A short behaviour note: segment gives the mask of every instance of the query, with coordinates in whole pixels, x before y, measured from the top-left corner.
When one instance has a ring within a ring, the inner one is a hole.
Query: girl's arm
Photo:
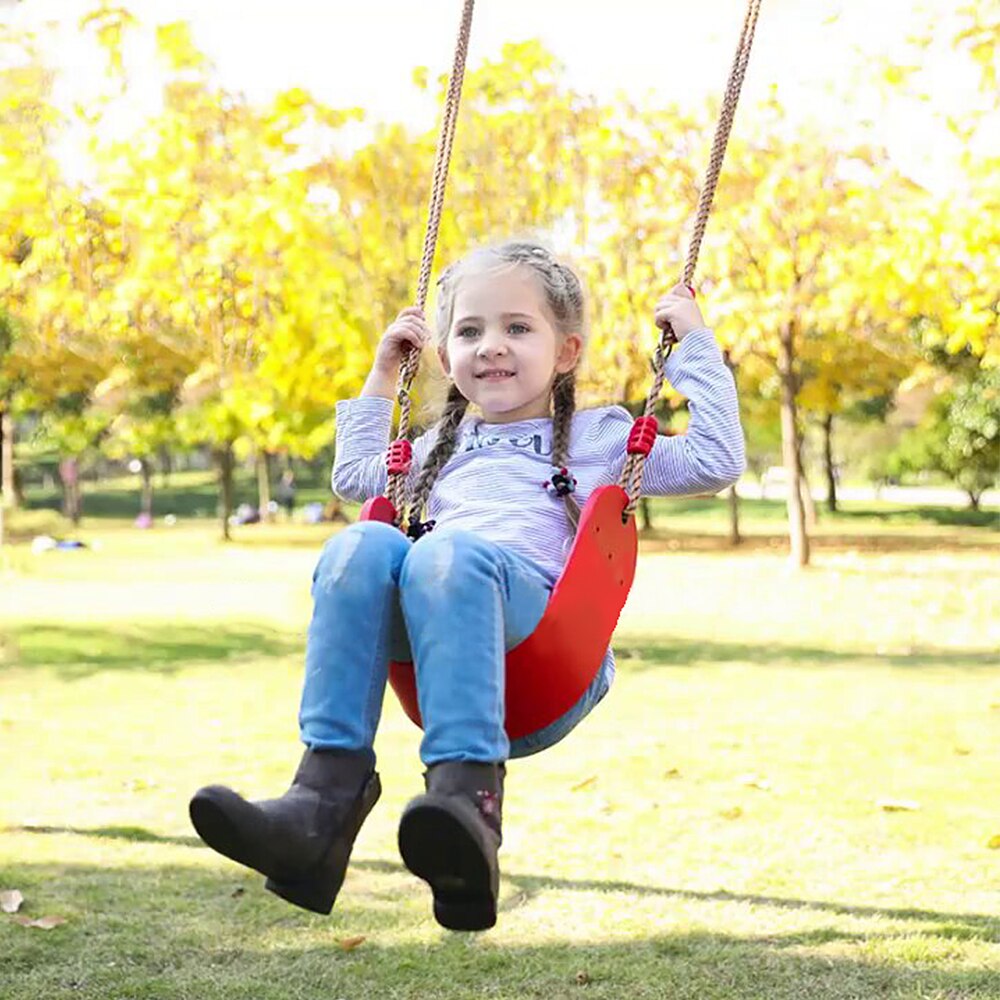
[[[735,382],[710,329],[703,327],[689,331],[674,348],[665,365],[666,377],[678,391],[687,397],[690,414],[689,426],[685,434],[669,437],[658,434],[643,469],[642,494],[648,496],[681,495],[718,492],[736,481],[746,468],[744,435],[740,421]],[[605,411],[594,427],[591,447],[597,445],[614,480],[619,480],[624,463],[632,418],[623,407],[612,407]]]
[[[679,495],[701,493],[716,493],[737,481],[746,468],[744,433],[740,421],[737,393],[732,373],[725,363],[712,331],[705,327],[689,332],[674,349],[665,366],[667,378],[674,387],[687,398],[690,417],[687,433],[669,437],[658,434],[644,467],[642,489],[643,495]]]
[[[384,493],[387,482],[386,460],[394,406],[394,399],[364,395],[355,399],[338,401],[336,405],[336,430],[335,453],[331,482],[334,493],[344,501],[359,502]],[[425,433],[413,440],[413,460],[411,470],[407,478],[407,489],[412,491],[419,469],[430,449],[429,435]]]
[[[397,378],[403,352],[408,347],[419,351],[430,337],[421,309],[410,307],[401,311],[380,339],[372,367],[359,398],[337,402],[335,456],[331,479],[333,492],[343,500],[360,502],[383,493],[387,482],[386,456],[391,429]],[[408,479],[408,488],[412,488],[419,468],[428,450],[425,434],[413,441],[413,463]]]

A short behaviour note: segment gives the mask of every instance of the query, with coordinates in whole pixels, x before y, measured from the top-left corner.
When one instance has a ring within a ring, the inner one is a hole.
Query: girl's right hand
[[[406,349],[411,346],[419,352],[430,339],[431,332],[424,318],[423,311],[418,307],[407,307],[400,312],[394,322],[387,328],[378,345],[373,365],[375,369],[385,374],[393,374],[397,372]]]

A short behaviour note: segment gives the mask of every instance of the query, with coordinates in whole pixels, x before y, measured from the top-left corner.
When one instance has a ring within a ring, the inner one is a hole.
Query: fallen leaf
[[[766,779],[752,774],[748,774],[740,777],[740,782],[745,786],[755,788],[759,790],[767,791],[771,789],[771,783]]]
[[[593,786],[598,780],[596,775],[593,775],[571,787],[571,791],[575,792]]]
[[[955,747],[954,751],[956,755],[965,756],[970,755],[972,752],[970,748],[964,747]]]
[[[6,890],[0,891],[0,908],[4,912],[10,914],[16,913],[23,902],[23,896],[21,892],[16,890]]]
[[[358,936],[338,940],[339,947],[344,951],[352,951],[366,941],[366,936]]]
[[[729,820],[733,820],[739,818],[743,815],[743,809],[738,806],[720,812],[720,816]]]
[[[237,887],[232,891],[231,896],[232,898],[236,898],[243,895],[245,892],[245,887]]]
[[[22,915],[18,915],[13,917],[16,922],[23,926],[45,930],[50,930],[61,925],[67,923],[66,919],[58,916],[46,916],[35,919]]]
[[[987,847],[992,850],[1000,850],[1000,835],[996,835],[991,838],[987,843]]]
[[[920,804],[914,800],[892,799],[880,799],[875,803],[884,811],[889,812],[916,811],[920,809]]]
[[[674,767],[664,772],[664,778],[674,779],[681,777],[681,772],[679,768]]]

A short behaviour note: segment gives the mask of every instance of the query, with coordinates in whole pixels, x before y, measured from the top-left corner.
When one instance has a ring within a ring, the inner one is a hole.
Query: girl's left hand
[[[705,326],[704,320],[691,290],[682,282],[673,287],[669,293],[658,301],[655,308],[654,321],[661,329],[669,322],[678,343],[691,331]]]

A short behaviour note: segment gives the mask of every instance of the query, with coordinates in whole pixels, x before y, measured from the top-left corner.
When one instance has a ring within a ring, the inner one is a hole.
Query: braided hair
[[[555,321],[557,334],[577,333],[586,338],[584,297],[580,279],[572,268],[556,259],[546,248],[534,242],[515,240],[477,250],[445,269],[438,281],[435,339],[440,350],[446,346],[451,325],[457,288],[462,278],[470,274],[507,267],[529,267],[536,276]],[[411,525],[418,522],[439,474],[454,452],[458,439],[458,431],[470,403],[453,383],[448,393],[443,412],[436,425],[437,438],[417,477],[407,518]],[[552,464],[558,468],[568,465],[571,427],[576,405],[576,370],[557,375],[552,386],[553,423],[552,438]],[[571,533],[575,533],[580,516],[580,508],[575,498],[568,492],[562,494]]]

